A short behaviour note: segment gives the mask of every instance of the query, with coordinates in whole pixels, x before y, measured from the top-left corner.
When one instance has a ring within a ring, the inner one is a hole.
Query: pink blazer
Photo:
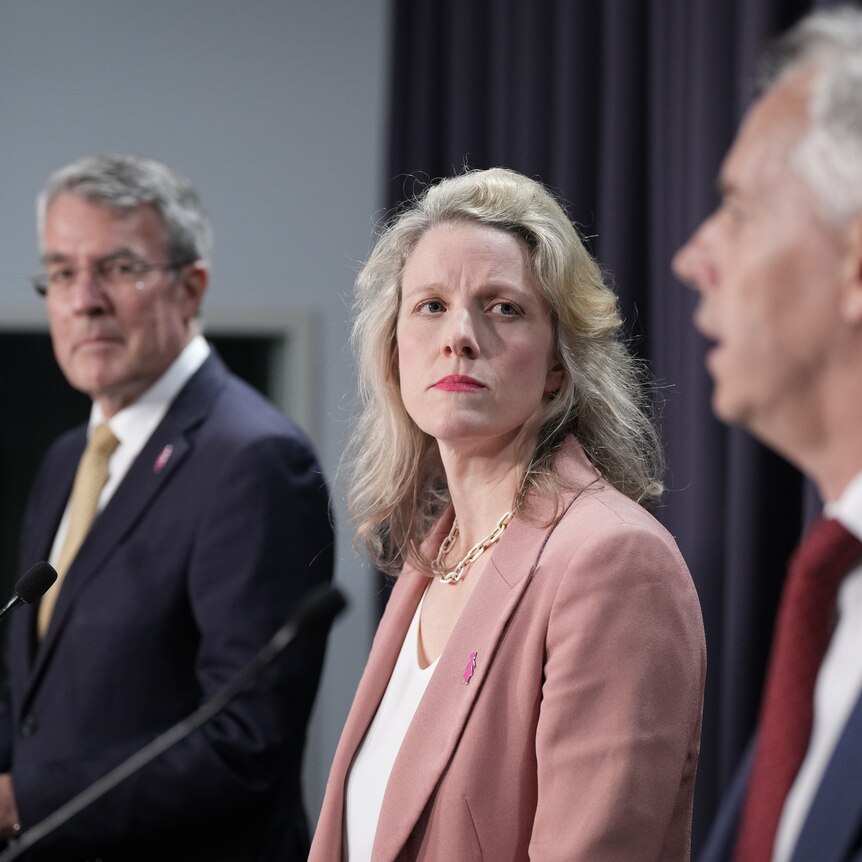
[[[500,540],[438,663],[396,759],[384,797],[372,855],[373,861],[416,860],[443,862],[538,860],[566,862],[672,862],[689,859],[692,800],[699,745],[706,649],[699,603],[688,570],[671,535],[641,507],[604,483],[573,439],[558,456],[557,470],[582,491],[566,497],[560,517],[549,527],[546,518],[516,517]],[[352,762],[380,702],[410,622],[427,581],[408,566],[399,577],[382,620],[335,755],[310,857],[313,862],[341,862],[345,783]],[[433,552],[451,522],[451,511],[427,542]],[[473,676],[464,670],[475,652]]]

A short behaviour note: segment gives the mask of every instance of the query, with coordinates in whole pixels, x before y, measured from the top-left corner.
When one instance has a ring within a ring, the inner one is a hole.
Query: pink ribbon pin
[[[463,682],[466,686],[470,681],[474,673],[476,667],[477,651],[471,651],[463,676]]]
[[[171,444],[167,444],[161,451],[154,462],[153,469],[154,473],[158,474],[162,471],[168,462],[173,452],[173,447]]]

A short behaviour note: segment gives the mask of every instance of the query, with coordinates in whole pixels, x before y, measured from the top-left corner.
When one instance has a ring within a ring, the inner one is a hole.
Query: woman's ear
[[[399,357],[397,339],[392,350],[389,372],[391,381],[400,386],[400,380]]]
[[[546,376],[544,391],[545,396],[554,396],[562,386],[564,380],[565,372],[562,363],[553,357]]]

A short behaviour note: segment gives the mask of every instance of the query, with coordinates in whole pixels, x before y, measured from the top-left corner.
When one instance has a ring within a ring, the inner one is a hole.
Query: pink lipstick
[[[476,391],[486,388],[484,384],[468,376],[462,375],[450,375],[441,379],[434,384],[433,388],[445,391],[465,392]]]

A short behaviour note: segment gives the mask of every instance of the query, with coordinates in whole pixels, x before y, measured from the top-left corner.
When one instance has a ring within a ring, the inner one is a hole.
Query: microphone
[[[241,691],[247,687],[268,664],[301,635],[326,630],[347,605],[342,593],[335,587],[325,585],[306,595],[290,618],[278,630],[250,663],[243,668],[235,677],[191,714],[178,722],[35,825],[20,834],[0,856],[0,862],[11,862],[124,781],[138,772],[164,752],[184,739],[216,715]]]
[[[39,600],[48,589],[54,584],[58,576],[54,568],[48,562],[38,562],[25,572],[16,583],[14,589],[15,595],[0,611],[0,619],[22,604],[31,604]]]

